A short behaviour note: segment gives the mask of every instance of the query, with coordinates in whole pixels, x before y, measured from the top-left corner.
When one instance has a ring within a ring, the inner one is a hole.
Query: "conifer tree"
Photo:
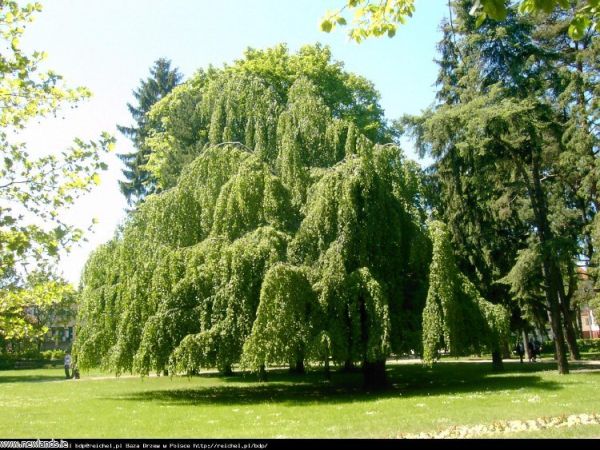
[[[144,140],[149,136],[151,129],[161,126],[156,123],[151,123],[147,115],[152,106],[176,87],[181,81],[183,77],[177,68],[171,69],[171,61],[160,57],[153,65],[150,70],[150,76],[145,80],[141,80],[140,87],[133,91],[133,95],[138,105],[126,104],[136,124],[129,126],[117,126],[118,130],[131,140],[134,148],[132,152],[118,155],[125,166],[123,173],[125,180],[119,182],[120,190],[126,198],[130,206],[134,206],[156,190],[155,181],[145,167],[148,159],[149,150]]]
[[[440,84],[440,104],[411,125],[421,149],[437,159],[433,175],[439,189],[438,213],[451,227],[461,266],[489,299],[494,291],[504,298],[514,295],[519,301],[522,317],[533,314],[537,322],[545,323],[548,312],[556,343],[560,372],[567,372],[564,335],[572,358],[578,357],[571,300],[577,284],[576,258],[594,251],[589,244],[590,224],[595,214],[594,197],[597,131],[588,121],[596,114],[581,98],[592,98],[597,86],[591,54],[584,46],[594,47],[598,37],[593,31],[577,45],[566,33],[569,16],[523,18],[510,8],[504,21],[479,25],[468,12],[469,1],[455,2],[455,20],[452,32],[445,39]],[[566,47],[572,47],[581,66],[572,62]]]

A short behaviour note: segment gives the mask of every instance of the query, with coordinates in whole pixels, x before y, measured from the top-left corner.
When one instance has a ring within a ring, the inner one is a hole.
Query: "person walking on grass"
[[[72,362],[70,353],[67,351],[65,355],[64,362],[65,375],[67,379],[70,379],[71,377],[70,371],[71,367],[71,362]]]
[[[541,343],[536,339],[537,340],[530,339],[528,345],[530,352],[531,357],[530,362],[537,362],[538,355],[539,357],[541,353]]]
[[[525,352],[523,343],[522,342],[518,342],[516,345],[516,353],[518,354],[520,361],[520,363],[523,363],[523,359],[524,355]]]
[[[537,358],[541,359],[541,356],[542,346],[540,341],[536,339],[533,344],[534,346],[534,361],[537,361]]]

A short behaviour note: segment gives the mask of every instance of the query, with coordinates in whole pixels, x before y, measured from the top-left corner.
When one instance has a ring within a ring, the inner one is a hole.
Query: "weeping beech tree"
[[[218,366],[225,371],[238,359],[245,336],[250,332],[258,300],[263,273],[270,264],[283,258],[287,241],[297,215],[292,209],[289,194],[268,167],[255,156],[232,146],[224,146],[207,151],[185,170],[179,186],[161,194],[148,197],[119,236],[109,245],[118,249],[108,262],[102,252],[92,255],[86,267],[83,279],[83,299],[80,317],[81,338],[77,342],[77,350],[90,355],[85,328],[96,324],[95,316],[103,313],[104,299],[96,304],[97,290],[106,290],[105,286],[96,287],[96,282],[105,283],[106,273],[101,280],[96,280],[96,271],[105,268],[116,282],[112,287],[120,296],[120,307],[110,312],[120,314],[116,327],[105,331],[113,334],[116,328],[118,337],[109,342],[110,359],[104,362],[97,359],[89,362],[103,364],[118,372],[135,370],[142,373],[167,370],[173,350],[182,343],[183,347],[177,354],[183,357],[191,339],[214,342],[204,359],[197,357],[195,369]],[[215,165],[215,150],[222,154],[222,165]],[[213,211],[212,217],[202,214],[203,210]]]
[[[260,301],[250,336],[244,345],[242,365],[255,369],[262,370],[268,364],[289,364],[297,371],[302,372],[304,368],[304,360],[309,350],[314,333],[314,328],[318,323],[318,306],[315,293],[306,273],[306,269],[285,264],[278,264],[270,269],[265,275],[260,295]]]
[[[303,162],[317,161],[317,165],[330,163],[332,158],[337,162],[343,158],[344,124],[353,126],[357,131],[376,143],[389,142],[395,135],[386,122],[379,101],[379,95],[370,82],[364,78],[344,71],[342,63],[333,60],[329,48],[318,45],[302,47],[296,54],[291,54],[284,44],[265,50],[247,49],[244,58],[222,69],[201,70],[187,82],[175,88],[170,94],[154,105],[149,114],[152,122],[161,126],[151,132],[145,143],[151,150],[146,168],[156,181],[159,191],[175,186],[183,168],[207,148],[225,142],[241,142],[262,160],[272,164],[283,150],[281,141],[304,142]],[[332,147],[323,145],[326,140],[340,145]],[[296,152],[289,157],[300,157]],[[288,114],[282,114],[288,108]]]
[[[423,311],[423,360],[430,365],[438,356],[439,351],[443,349],[456,356],[478,353],[485,347],[492,351],[494,367],[498,368],[502,367],[501,353],[502,343],[508,339],[510,317],[508,311],[500,305],[495,305],[483,299],[475,286],[458,268],[452,249],[451,239],[445,225],[437,220],[429,223],[433,246],[433,255],[430,267],[429,288],[425,307]]]
[[[171,361],[172,369],[176,371],[195,372],[203,368],[217,367],[224,373],[230,372],[232,364],[239,362],[244,344],[252,329],[255,319],[263,280],[268,269],[284,257],[288,236],[270,227],[261,227],[234,242],[224,250],[212,279],[213,287],[213,294],[202,301],[198,308],[203,317],[200,328],[197,333],[187,335],[176,348]]]
[[[391,139],[371,84],[360,77],[343,72],[341,64],[332,62],[328,49],[310,46],[291,56],[282,46],[266,51],[249,51],[244,59],[227,68],[200,72],[152,107],[153,123],[162,123],[147,139],[151,152],[148,166],[161,192],[148,196],[114,238],[91,255],[83,274],[75,353],[82,368],[99,365],[119,373],[128,371],[146,374],[152,372],[193,373],[212,366],[227,374],[235,363],[260,373],[269,366],[287,364],[300,371],[310,362],[350,366],[361,363],[367,385],[379,385],[385,381],[385,360],[389,354],[421,349],[421,317],[427,294],[431,243],[426,228],[419,166],[405,159],[398,146],[382,143]]]

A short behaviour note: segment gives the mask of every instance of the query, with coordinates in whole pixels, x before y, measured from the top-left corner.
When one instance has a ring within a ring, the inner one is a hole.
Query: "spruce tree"
[[[156,191],[156,184],[152,176],[145,167],[148,160],[149,149],[145,141],[151,130],[161,125],[150,122],[147,114],[152,106],[175,88],[181,81],[183,77],[177,68],[171,69],[171,61],[160,57],[153,65],[150,70],[150,76],[145,80],[140,80],[140,86],[132,92],[138,105],[126,104],[136,124],[129,126],[118,125],[117,127],[120,132],[131,140],[134,148],[132,152],[118,155],[125,166],[123,173],[125,180],[119,182],[120,189],[130,206],[135,206],[147,196]]]

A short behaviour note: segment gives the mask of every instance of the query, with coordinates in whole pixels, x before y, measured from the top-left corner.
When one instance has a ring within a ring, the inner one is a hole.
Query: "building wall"
[[[584,307],[581,311],[582,334],[585,339],[600,338],[600,327],[597,320],[594,316],[593,311],[588,307]]]

